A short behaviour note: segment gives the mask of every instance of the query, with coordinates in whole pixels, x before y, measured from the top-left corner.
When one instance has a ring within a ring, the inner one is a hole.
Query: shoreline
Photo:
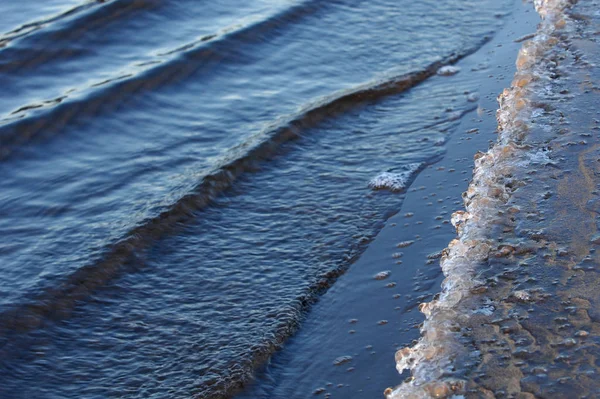
[[[456,234],[449,223],[450,214],[461,208],[461,195],[466,189],[473,166],[472,157],[477,151],[486,150],[496,128],[496,96],[510,84],[514,70],[514,60],[521,46],[520,39],[534,32],[539,19],[532,6],[515,1],[513,12],[492,39],[478,51],[455,64],[462,70],[454,76],[437,76],[423,84],[433,84],[442,80],[472,81],[473,90],[464,96],[479,97],[477,111],[464,115],[457,129],[449,135],[443,159],[425,168],[416,178],[407,192],[400,212],[386,221],[386,225],[362,255],[310,311],[297,334],[288,341],[259,375],[256,383],[236,397],[306,397],[311,394],[345,398],[380,397],[386,386],[398,385],[407,374],[398,375],[393,364],[393,352],[419,337],[418,328],[424,319],[417,309],[419,304],[432,298],[438,291],[442,278],[438,263],[440,252]],[[374,278],[378,273],[390,271],[389,276],[382,280]]]
[[[595,71],[600,52],[596,36],[600,26],[597,1],[579,3],[566,0],[535,0],[534,5],[542,19],[534,38],[523,43],[516,59],[517,71],[512,82],[498,98],[498,141],[485,153],[477,153],[474,176],[464,197],[465,209],[452,215],[459,237],[450,243],[441,260],[445,276],[441,295],[420,307],[426,317],[419,343],[396,353],[398,370],[411,369],[412,377],[408,382],[386,393],[387,399],[440,397],[477,398],[508,397],[522,399],[541,397],[566,398],[589,398],[600,392],[598,374],[598,334],[600,330],[597,264],[600,260],[595,247],[600,243],[598,232],[599,161],[597,93],[600,76]]]

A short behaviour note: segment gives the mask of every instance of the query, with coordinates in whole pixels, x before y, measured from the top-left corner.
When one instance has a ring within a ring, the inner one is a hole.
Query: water
[[[443,156],[445,142],[463,116],[477,105],[468,99],[468,85],[454,85],[437,78],[435,85],[422,85],[441,68],[477,50],[502,23],[510,1],[360,1],[294,1],[219,2],[132,0],[80,3],[50,0],[43,5],[28,1],[0,5],[0,84],[5,95],[0,98],[0,395],[7,398],[102,397],[222,397],[234,394],[298,327],[310,306],[362,252],[388,218],[400,209],[404,190],[420,170]],[[394,186],[372,187],[371,182],[383,173],[392,173]]]

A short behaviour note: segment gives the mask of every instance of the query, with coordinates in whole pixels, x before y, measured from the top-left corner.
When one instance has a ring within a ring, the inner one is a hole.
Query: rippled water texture
[[[424,87],[419,84],[478,48],[500,24],[508,1],[275,1],[120,0],[91,2],[25,0],[0,4],[0,144],[0,394],[1,398],[221,397],[232,394],[296,329],[304,312],[366,246],[388,216],[399,210],[404,189],[421,169],[442,156],[445,142],[460,117],[474,108],[463,87],[441,84]]]

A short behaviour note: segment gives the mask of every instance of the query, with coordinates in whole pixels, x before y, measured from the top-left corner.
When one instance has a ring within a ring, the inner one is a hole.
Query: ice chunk
[[[447,65],[440,68],[437,72],[438,75],[443,76],[449,76],[457,74],[460,70],[460,67],[455,66],[451,65]]]
[[[417,172],[421,169],[423,164],[419,163],[414,163],[406,166],[404,171],[400,172],[384,172],[378,175],[369,182],[369,187],[376,190],[381,189],[386,189],[395,192],[404,190]]]

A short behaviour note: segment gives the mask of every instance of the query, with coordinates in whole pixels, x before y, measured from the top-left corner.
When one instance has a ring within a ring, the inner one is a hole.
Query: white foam
[[[454,75],[460,72],[460,67],[451,65],[448,65],[441,67],[437,72],[438,75],[445,76],[449,76]]]
[[[405,190],[415,173],[419,171],[423,165],[422,163],[414,163],[406,166],[404,171],[400,172],[383,172],[372,179],[369,183],[369,187],[376,190],[385,189],[395,192]]]
[[[532,164],[544,165],[554,165],[557,163],[551,159],[550,160],[549,154],[552,152],[549,150],[542,149],[537,151],[528,152],[524,161],[519,162],[519,166],[526,167]]]

